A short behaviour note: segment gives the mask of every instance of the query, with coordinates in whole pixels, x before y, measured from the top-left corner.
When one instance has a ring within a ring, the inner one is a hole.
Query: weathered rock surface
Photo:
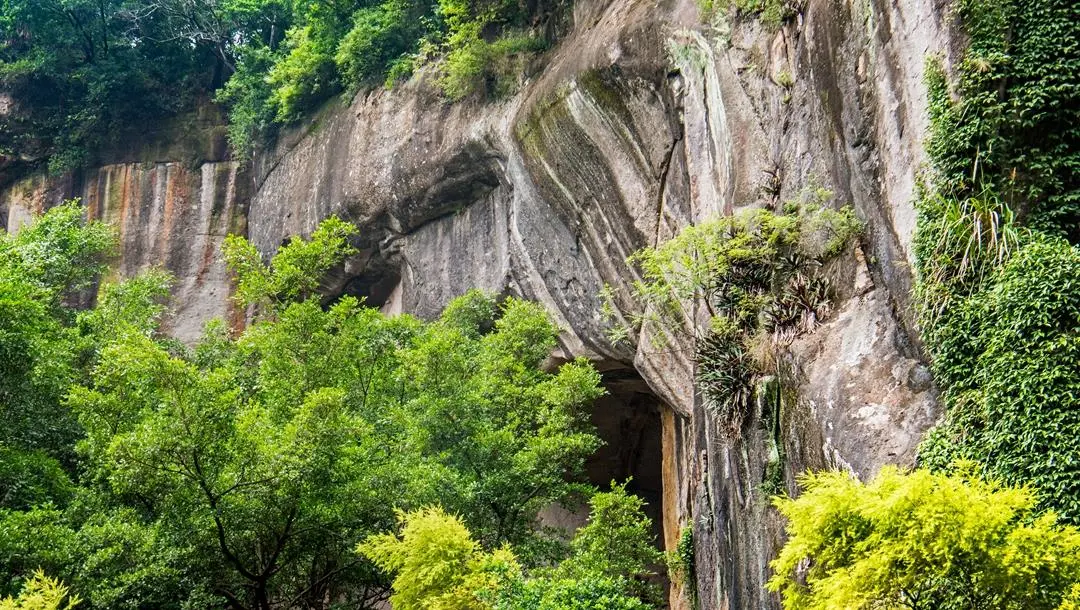
[[[327,290],[362,294],[388,310],[433,316],[449,299],[474,286],[543,301],[564,330],[560,357],[587,356],[606,370],[640,375],[661,403],[662,520],[665,546],[674,547],[682,524],[694,523],[698,594],[703,608],[769,608],[778,601],[762,589],[783,528],[761,489],[770,464],[783,463],[783,485],[794,492],[794,476],[807,468],[842,467],[866,477],[887,463],[912,463],[920,435],[939,414],[935,391],[913,334],[910,307],[914,189],[926,126],[922,72],[925,56],[950,50],[943,5],[935,0],[809,0],[798,19],[773,32],[751,18],[715,17],[703,24],[695,1],[578,0],[572,32],[511,100],[446,104],[421,77],[392,91],[380,89],[360,94],[347,105],[333,103],[302,129],[287,133],[247,171],[221,159],[209,159],[193,171],[171,158],[147,165],[109,165],[77,179],[29,179],[0,195],[0,216],[11,229],[28,213],[72,195],[82,195],[93,216],[118,222],[123,239],[122,274],[159,262],[178,275],[173,332],[190,341],[208,316],[234,316],[218,249],[225,232],[245,233],[267,254],[292,235],[307,233],[331,213],[361,226],[360,253],[336,275]],[[830,318],[790,348],[796,390],[759,402],[738,440],[722,435],[694,392],[690,346],[610,345],[599,311],[601,287],[610,284],[621,309],[633,310],[628,288],[636,276],[625,257],[706,217],[791,198],[810,185],[828,187],[840,203],[851,203],[869,228],[862,244],[836,271],[841,301]]]

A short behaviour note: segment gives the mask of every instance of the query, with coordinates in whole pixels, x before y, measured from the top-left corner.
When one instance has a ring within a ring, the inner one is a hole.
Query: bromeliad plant
[[[774,368],[775,354],[800,334],[812,330],[829,310],[831,291],[824,267],[858,236],[862,226],[850,207],[835,210],[825,206],[832,194],[820,188],[786,205],[781,215],[765,209],[754,209],[687,228],[668,242],[637,252],[628,260],[641,270],[641,279],[632,285],[633,298],[641,308],[614,327],[609,336],[615,343],[637,333],[650,337],[658,348],[679,335],[691,336],[696,346],[697,382],[708,406],[723,430],[738,435],[756,376]],[[705,330],[695,325],[692,304],[701,303],[712,319]],[[608,289],[605,313],[614,319],[613,293]]]

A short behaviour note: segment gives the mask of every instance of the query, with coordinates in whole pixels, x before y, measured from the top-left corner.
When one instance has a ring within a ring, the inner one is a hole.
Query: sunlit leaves
[[[788,541],[772,566],[774,573],[768,587],[782,594],[786,610],[895,608],[924,609],[990,608],[1036,610],[1057,608],[1074,583],[1080,582],[1080,530],[1057,524],[1055,514],[1035,514],[1035,497],[1028,489],[1005,487],[968,477],[933,474],[924,470],[907,473],[888,466],[869,484],[863,484],[842,472],[807,474],[799,480],[804,492],[797,499],[776,499],[776,505],[787,520]]]

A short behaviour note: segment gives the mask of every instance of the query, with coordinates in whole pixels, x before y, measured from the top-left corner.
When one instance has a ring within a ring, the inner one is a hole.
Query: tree
[[[97,277],[115,241],[110,229],[99,223],[84,223],[82,209],[75,201],[55,208],[14,234],[0,234],[0,418],[5,424],[0,431],[1,471],[0,507],[15,507],[31,501],[22,495],[34,481],[53,481],[44,487],[65,486],[55,465],[73,466],[73,444],[78,435],[77,423],[61,402],[67,387],[79,378],[84,338],[75,326],[76,312],[70,305]],[[31,494],[35,502],[47,499],[43,496]]]
[[[400,534],[387,533],[374,535],[358,546],[358,550],[394,576],[392,604],[398,610],[647,610],[660,606],[660,592],[643,587],[640,578],[649,575],[661,556],[652,544],[651,522],[642,512],[643,501],[626,493],[625,485],[612,485],[612,491],[593,495],[589,524],[577,532],[571,543],[571,555],[556,566],[534,569],[527,575],[508,545],[489,551],[474,539],[461,519],[435,506],[399,515]]]
[[[887,466],[870,484],[863,484],[842,472],[809,473],[800,478],[803,494],[796,499],[778,498],[774,504],[787,519],[788,541],[772,565],[774,575],[767,588],[782,594],[784,609],[1004,609],[1056,609],[1080,580],[1080,532],[1075,527],[1059,525],[1054,513],[1037,514],[1035,495],[1026,488],[1006,487],[962,474],[952,476],[921,470],[906,472]]]
[[[156,596],[146,586],[157,581],[164,591],[188,582],[176,596],[190,606],[220,600],[234,608],[369,606],[384,597],[388,582],[372,563],[352,552],[357,543],[395,523],[395,511],[438,503],[462,512],[485,544],[515,543],[529,559],[551,546],[535,521],[539,508],[587,489],[580,482],[584,459],[599,443],[587,425],[587,405],[601,393],[598,373],[585,362],[572,362],[550,373],[543,368],[558,331],[540,306],[512,298],[500,303],[475,291],[450,304],[442,318],[429,324],[408,316],[388,317],[348,296],[324,308],[317,293],[320,275],[351,253],[347,238],[356,229],[330,218],[306,240],[292,240],[265,264],[247,240],[230,239],[226,257],[238,274],[238,299],[260,305],[255,323],[235,338],[215,324],[191,352],[159,339],[153,331],[160,309],[152,276],[105,292],[97,309],[79,317],[82,328],[97,329],[105,317],[125,329],[96,349],[87,381],[69,389],[66,404],[75,412],[86,437],[77,445],[82,462],[79,501],[70,509],[36,513],[37,522],[57,523],[55,544],[19,550],[17,517],[11,519],[10,553],[0,543],[0,565],[24,571],[20,558],[53,556],[51,566],[96,605]],[[91,574],[78,566],[119,538],[141,553],[149,572],[133,574],[104,560],[95,578],[110,586],[91,590]]]

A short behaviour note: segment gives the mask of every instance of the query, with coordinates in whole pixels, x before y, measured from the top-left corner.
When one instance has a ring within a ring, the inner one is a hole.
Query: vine
[[[950,76],[939,57],[929,59],[927,73],[931,126],[928,147],[932,170],[919,196],[916,241],[918,319],[946,408],[946,419],[927,436],[920,449],[920,462],[941,470],[962,459],[978,459],[988,476],[1037,488],[1044,508],[1052,508],[1074,522],[1080,520],[1080,410],[1080,259],[1080,156],[1080,7],[1068,0],[962,0],[956,10],[970,38],[969,45]]]

